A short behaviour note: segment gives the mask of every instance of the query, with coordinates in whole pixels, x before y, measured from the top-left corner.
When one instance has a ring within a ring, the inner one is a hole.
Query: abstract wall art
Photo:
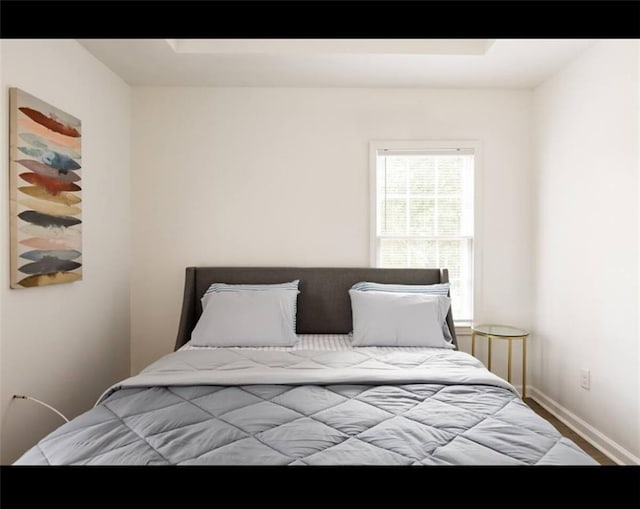
[[[78,281],[82,279],[81,159],[81,121],[74,117],[16,88],[10,88],[10,178],[11,288],[24,288]]]

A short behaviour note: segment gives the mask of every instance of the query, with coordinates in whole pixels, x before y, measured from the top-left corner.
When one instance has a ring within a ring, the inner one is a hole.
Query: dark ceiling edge
[[[176,0],[91,1],[1,0],[0,5],[0,32],[3,38],[302,38],[596,38],[640,38],[640,2],[631,0],[587,1],[564,0],[546,1],[467,0],[447,1],[368,1],[346,0],[338,1],[218,1]]]

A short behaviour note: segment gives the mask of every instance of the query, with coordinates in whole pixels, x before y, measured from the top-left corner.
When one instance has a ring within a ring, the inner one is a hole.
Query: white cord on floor
[[[30,400],[31,401],[35,402],[51,410],[61,417],[65,422],[69,422],[69,419],[64,416],[63,414],[53,407],[35,398],[23,395],[13,395],[13,398]]]

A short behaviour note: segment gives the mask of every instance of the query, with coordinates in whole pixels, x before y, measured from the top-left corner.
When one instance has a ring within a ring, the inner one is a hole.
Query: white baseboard
[[[619,465],[640,465],[640,459],[623,447],[583,420],[546,395],[534,387],[527,386],[527,397],[530,397],[587,441],[600,450]]]

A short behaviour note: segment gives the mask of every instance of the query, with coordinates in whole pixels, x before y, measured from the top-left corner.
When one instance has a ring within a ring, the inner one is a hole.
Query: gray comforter
[[[267,351],[252,349],[222,348],[218,349],[177,351],[164,357],[139,374],[109,388],[94,407],[47,436],[15,462],[21,464],[163,464],[388,465],[491,464],[510,465],[597,464],[591,458],[523,403],[511,385],[486,370],[480,362],[466,353],[439,349],[418,349],[408,352],[374,348],[363,348],[340,352],[312,351]]]

